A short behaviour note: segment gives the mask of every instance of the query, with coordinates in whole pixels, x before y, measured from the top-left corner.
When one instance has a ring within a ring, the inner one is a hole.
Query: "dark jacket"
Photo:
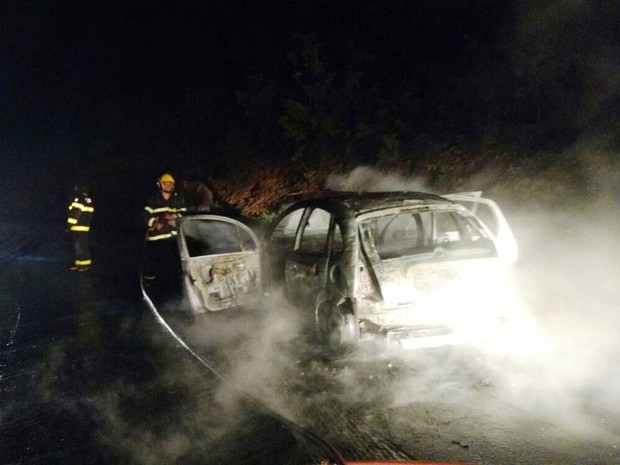
[[[86,193],[80,193],[74,197],[68,208],[68,213],[67,222],[70,226],[69,228],[71,232],[89,232],[93,214],[94,212],[94,204],[91,197]]]
[[[186,210],[182,197],[173,192],[168,200],[164,199],[161,192],[159,192],[150,198],[144,208],[144,214],[147,227],[147,240],[151,241],[169,239],[177,235],[176,225],[174,220],[167,220],[165,215],[171,215],[175,218],[180,217]],[[158,229],[156,228],[157,224],[162,226]]]

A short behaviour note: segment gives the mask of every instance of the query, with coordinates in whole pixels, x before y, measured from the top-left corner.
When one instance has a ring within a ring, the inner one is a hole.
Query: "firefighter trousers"
[[[84,232],[72,232],[73,243],[74,247],[74,267],[90,267],[92,264],[92,258],[90,250],[88,233]]]

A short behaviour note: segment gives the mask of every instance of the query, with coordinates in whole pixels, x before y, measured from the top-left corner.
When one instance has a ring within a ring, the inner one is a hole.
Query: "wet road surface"
[[[620,464],[619,442],[620,420],[613,412],[588,410],[587,400],[577,406],[563,400],[560,393],[540,392],[541,379],[532,378],[534,372],[528,369],[525,376],[514,376],[520,384],[509,384],[475,354],[448,350],[414,355],[372,348],[352,353],[336,361],[328,359],[305,341],[303,335],[265,342],[261,334],[271,333],[256,322],[266,317],[254,314],[238,315],[228,318],[222,315],[200,315],[189,319],[169,311],[164,314],[171,326],[225,377],[254,396],[265,400],[271,408],[326,439],[348,459],[374,458],[471,462],[492,464],[501,463],[537,464],[542,463]],[[212,345],[215,338],[219,348],[225,347],[228,355],[225,359],[217,355]]]
[[[535,239],[545,243],[523,248],[523,264],[514,271],[518,287],[528,290],[516,300],[530,311],[515,334],[510,352],[458,348],[409,353],[371,345],[332,361],[314,346],[305,326],[297,323],[298,315],[277,295],[260,307],[230,314],[183,315],[175,302],[160,306],[165,319],[182,338],[238,387],[267,402],[275,411],[327,439],[348,459],[377,458],[532,464],[549,463],[620,464],[620,407],[617,400],[618,377],[613,367],[619,353],[617,344],[608,343],[608,328],[620,322],[617,296],[606,273],[617,249],[601,249],[602,255],[594,255],[574,240],[574,232],[564,235],[548,231]],[[605,274],[606,280],[591,279],[597,273]],[[559,270],[568,270],[567,276],[559,276]]]
[[[66,245],[16,222],[3,227],[0,280],[0,463],[118,464],[205,463],[311,463],[322,455],[321,445],[310,444],[289,428],[288,420],[329,441],[347,458],[416,459],[531,464],[545,463],[620,464],[620,415],[604,403],[610,392],[602,392],[600,401],[590,392],[568,398],[560,387],[553,386],[544,370],[526,370],[525,376],[517,376],[520,365],[504,366],[499,372],[471,354],[445,351],[413,356],[370,347],[333,361],[314,347],[295,314],[277,298],[248,312],[191,316],[179,311],[178,301],[158,309],[173,330],[217,372],[206,368],[171,336],[142,301],[138,279],[140,237],[129,235],[114,245],[95,237],[95,265],[89,273],[73,274],[66,270]],[[497,373],[509,370],[516,376],[500,378]]]
[[[60,238],[52,242],[39,232],[16,223],[5,226],[3,232],[2,266],[0,275],[0,464],[54,464],[269,463],[310,463],[309,454],[325,457],[320,445],[316,446],[255,406],[231,392],[222,397],[221,380],[199,365],[165,331],[143,304],[138,279],[139,247],[132,236],[113,246],[103,242],[94,244],[95,265],[86,274],[67,271],[67,245]],[[56,228],[51,224],[47,232]]]

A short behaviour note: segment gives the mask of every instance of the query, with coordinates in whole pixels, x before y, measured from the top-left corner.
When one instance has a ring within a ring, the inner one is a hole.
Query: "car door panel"
[[[193,312],[216,311],[243,306],[256,302],[262,293],[261,258],[260,244],[254,232],[244,224],[230,218],[213,215],[199,215],[182,218],[179,223],[178,243],[181,260],[184,291]]]
[[[286,283],[291,296],[297,299],[305,307],[312,306],[316,296],[324,286],[325,281],[326,265],[325,257],[317,256],[312,256],[304,254],[292,253],[288,258],[286,264]]]
[[[331,216],[327,211],[317,208],[306,213],[303,218],[298,233],[295,250],[288,254],[286,261],[286,287],[295,304],[308,308],[313,308],[317,295],[325,286],[327,259],[327,245]]]
[[[484,223],[493,234],[495,239],[495,244],[500,258],[507,263],[513,263],[517,261],[518,257],[518,245],[513,233],[500,207],[492,200],[481,197],[481,192],[474,192],[470,193],[461,193],[444,195],[443,197],[463,205],[476,215],[477,218]]]

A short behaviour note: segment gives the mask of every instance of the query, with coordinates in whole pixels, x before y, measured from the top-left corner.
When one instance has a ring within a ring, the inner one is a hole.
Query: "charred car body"
[[[193,311],[216,311],[255,302],[262,291],[281,287],[288,300],[312,317],[318,336],[325,345],[337,346],[379,336],[411,348],[439,346],[461,342],[463,335],[489,328],[505,316],[499,303],[509,266],[517,260],[517,246],[510,228],[496,203],[475,193],[454,194],[445,196],[411,192],[355,193],[328,191],[300,196],[282,208],[261,242],[248,226],[227,218],[205,215],[183,218],[179,227],[179,246],[182,262],[185,291]]]

